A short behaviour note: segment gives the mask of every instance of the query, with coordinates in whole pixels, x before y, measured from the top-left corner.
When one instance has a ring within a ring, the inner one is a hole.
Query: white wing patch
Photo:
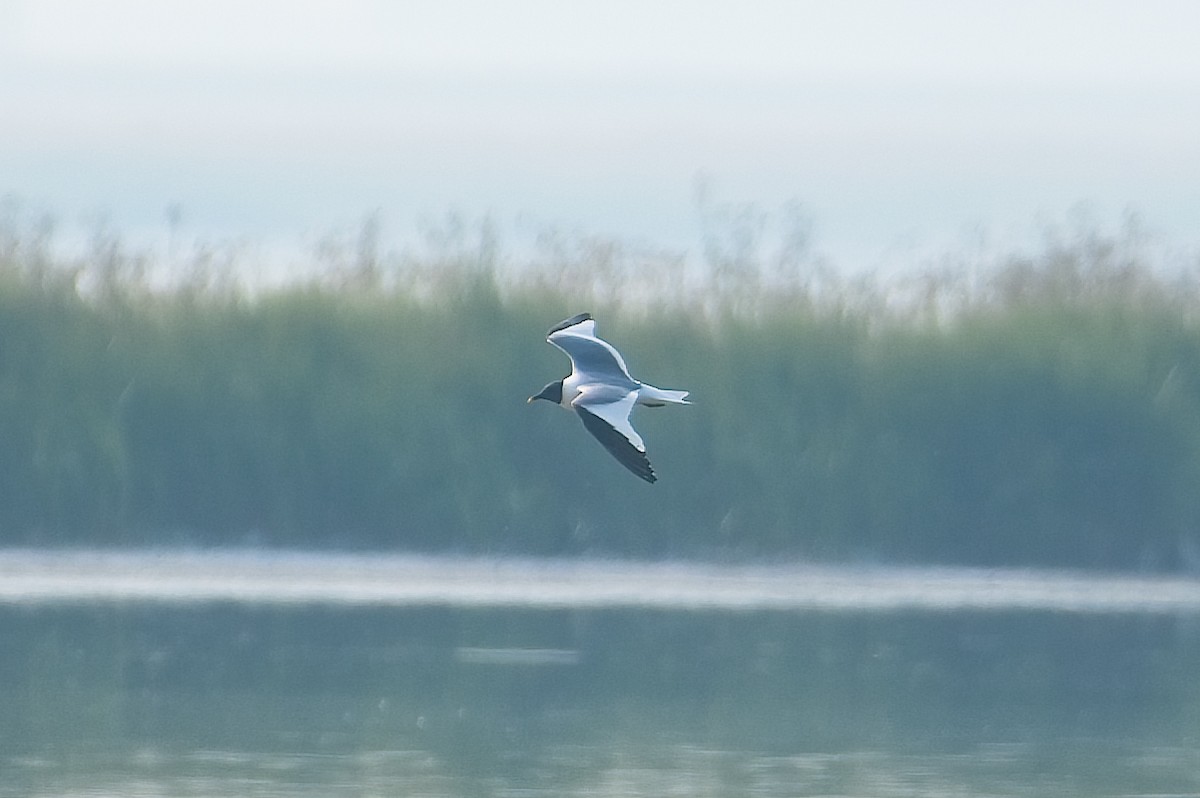
[[[606,422],[624,437],[640,452],[645,453],[644,441],[631,424],[629,418],[638,396],[637,391],[630,391],[621,398],[614,401],[604,399],[599,401],[595,391],[584,385],[580,394],[571,404],[583,407]],[[589,393],[593,395],[589,401]]]

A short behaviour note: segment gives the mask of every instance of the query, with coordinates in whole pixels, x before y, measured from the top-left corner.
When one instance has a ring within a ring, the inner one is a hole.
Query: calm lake
[[[893,796],[1200,796],[1200,580],[1055,572],[793,565],[733,565],[219,552],[124,553],[0,551],[0,797],[70,796]]]

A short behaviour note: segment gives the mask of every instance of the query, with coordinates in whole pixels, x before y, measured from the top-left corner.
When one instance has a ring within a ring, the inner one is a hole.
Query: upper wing
[[[618,351],[607,342],[595,336],[595,323],[589,314],[583,313],[561,322],[549,331],[547,341],[566,353],[572,362],[573,370],[578,373],[585,373],[607,381],[630,385],[630,389],[637,384],[629,374],[626,364]]]
[[[647,482],[654,483],[656,478],[645,452],[644,442],[628,421],[637,396],[636,392],[630,392],[616,401],[595,401],[596,395],[589,398],[587,390],[572,404],[585,426],[622,465]]]
[[[555,325],[548,331],[547,336],[550,336],[557,332],[574,327],[578,328],[577,332],[591,336],[594,336],[594,321],[590,313],[585,312],[576,315],[562,321]]]

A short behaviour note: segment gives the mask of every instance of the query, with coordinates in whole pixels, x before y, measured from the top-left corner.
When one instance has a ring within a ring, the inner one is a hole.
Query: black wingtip
[[[620,464],[640,478],[649,483],[654,483],[657,478],[644,451],[637,449],[632,443],[605,421],[585,408],[577,406],[576,411],[586,427]]]
[[[625,467],[641,479],[651,484],[655,483],[658,478],[647,460],[644,465],[644,467],[626,462],[618,457],[618,461],[622,463]]]
[[[590,313],[584,312],[571,317],[560,322],[548,331],[547,336],[551,335],[555,333],[584,321],[591,320],[592,318]]]

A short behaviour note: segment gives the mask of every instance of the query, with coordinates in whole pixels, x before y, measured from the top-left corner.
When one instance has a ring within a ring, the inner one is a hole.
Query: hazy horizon
[[[7,108],[0,150],[0,196],[30,212],[55,214],[66,236],[104,224],[140,244],[161,244],[172,224],[181,242],[236,243],[254,250],[300,249],[375,214],[385,247],[405,246],[423,221],[454,211],[469,219],[490,217],[510,243],[549,228],[695,252],[702,238],[697,183],[718,203],[752,203],[769,215],[795,202],[812,225],[812,250],[843,271],[904,268],[925,253],[974,241],[1019,241],[1084,202],[1103,227],[1136,212],[1166,248],[1195,253],[1200,243],[1200,65],[1191,35],[1200,25],[1200,6],[1182,2],[962,4],[946,2],[888,3],[608,4],[519,3],[501,8],[469,0],[432,6],[379,3],[217,3],[200,6],[0,0],[0,106]]]

